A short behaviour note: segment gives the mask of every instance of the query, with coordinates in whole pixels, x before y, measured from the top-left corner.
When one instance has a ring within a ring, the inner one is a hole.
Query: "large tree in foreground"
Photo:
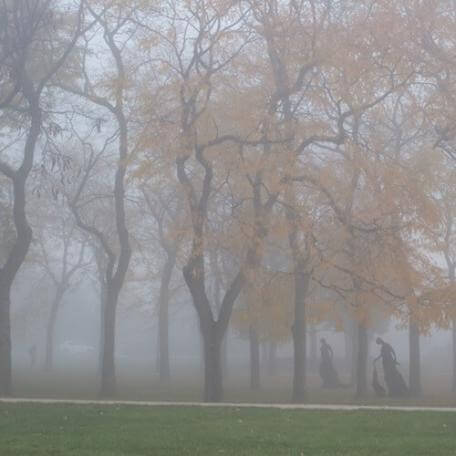
[[[34,164],[36,150],[43,125],[43,95],[50,80],[62,67],[74,46],[80,30],[81,18],[81,10],[74,16],[73,4],[69,11],[64,11],[53,0],[23,0],[17,1],[3,0],[0,4],[0,122],[2,127],[17,131],[17,143],[22,146],[13,145],[2,150],[0,157],[0,172],[7,177],[13,191],[13,215],[16,237],[4,261],[0,262],[0,395],[10,395],[12,391],[10,313],[10,299],[11,289],[16,276],[27,255],[32,239],[32,230],[27,219],[26,202],[26,189],[27,181]]]
[[[133,129],[136,97],[134,78],[142,63],[138,48],[137,33],[141,14],[147,15],[151,10],[145,3],[138,0],[120,2],[101,1],[84,1],[84,10],[92,23],[97,33],[84,35],[84,46],[81,52],[80,65],[75,70],[78,76],[72,85],[61,81],[58,85],[70,95],[76,96],[85,104],[85,116],[93,121],[91,132],[86,138],[79,137],[82,147],[91,149],[92,153],[86,156],[85,168],[76,190],[70,200],[70,205],[79,228],[91,235],[103,252],[106,267],[105,274],[105,300],[102,304],[104,310],[102,314],[103,324],[103,348],[100,396],[114,396],[116,389],[115,360],[115,342],[116,314],[120,294],[125,282],[132,254],[126,203],[126,180],[129,161],[137,145],[135,138],[139,137],[139,131]],[[113,173],[110,214],[113,230],[105,221],[96,223],[96,214],[90,221],[83,216],[82,206],[92,206],[93,200],[88,183],[94,178],[93,173],[111,151],[114,143],[116,147],[115,163],[109,162],[109,166]],[[102,72],[97,71],[98,60],[93,55],[102,55],[108,69]],[[97,137],[103,128],[106,121],[108,131],[103,148]],[[89,104],[93,111],[86,108]]]
[[[169,95],[169,111],[160,117],[164,131],[170,136],[170,151],[174,152],[178,180],[184,194],[190,216],[190,244],[183,274],[199,319],[204,347],[205,371],[204,400],[209,401],[220,401],[222,396],[221,345],[226,332],[234,304],[246,279],[247,269],[254,269],[259,263],[262,241],[266,236],[265,222],[276,198],[265,194],[260,170],[247,170],[247,181],[235,171],[248,162],[250,154],[269,154],[266,121],[263,125],[263,131],[258,130],[258,115],[253,112],[250,120],[247,115],[241,120],[234,118],[238,112],[233,102],[226,106],[223,100],[232,96],[240,100],[238,91],[229,82],[236,70],[234,63],[250,42],[249,33],[242,21],[247,13],[238,3],[211,1],[191,1],[178,6],[178,2],[169,2],[169,11],[164,11],[162,22],[149,30],[163,42],[159,69],[173,82],[168,84]],[[207,292],[208,275],[207,270],[211,220],[222,215],[234,234],[237,215],[242,212],[249,218],[248,234],[237,228],[237,247],[233,246],[231,276],[227,283],[218,310]],[[244,89],[249,82],[239,80]],[[248,106],[242,101],[245,112]],[[247,201],[252,204],[246,210]],[[223,132],[218,129],[223,125]]]

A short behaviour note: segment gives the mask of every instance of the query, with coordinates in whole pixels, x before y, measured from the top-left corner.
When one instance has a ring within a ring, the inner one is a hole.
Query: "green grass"
[[[415,456],[456,455],[456,413],[363,411],[359,412],[332,412],[286,411],[269,409],[168,407],[114,406],[85,406],[22,404],[0,404],[0,456],[56,456],[60,455],[95,456],[225,455],[248,456],[260,455],[333,456]]]

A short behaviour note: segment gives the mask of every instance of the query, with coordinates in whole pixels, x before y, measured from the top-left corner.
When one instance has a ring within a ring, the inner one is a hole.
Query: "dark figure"
[[[34,345],[30,347],[28,351],[30,359],[30,366],[33,367],[35,366],[36,362],[36,354],[37,348],[36,350],[36,345]]]
[[[381,353],[374,361],[374,368],[375,366],[375,362],[382,358],[384,377],[388,392],[390,397],[399,397],[407,395],[408,389],[406,384],[402,376],[396,367],[398,364],[395,352],[391,345],[385,342],[378,336],[376,343],[381,346]]]
[[[331,347],[323,337],[321,340],[321,345],[320,349],[321,353],[321,361],[319,371],[321,377],[323,381],[323,388],[335,388],[343,386],[340,381],[336,370],[333,365],[333,351]]]

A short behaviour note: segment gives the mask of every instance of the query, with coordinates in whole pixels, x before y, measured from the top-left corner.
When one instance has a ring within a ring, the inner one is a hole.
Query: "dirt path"
[[[0,403],[11,404],[54,404],[87,405],[107,406],[116,405],[128,405],[154,407],[177,407],[181,406],[192,407],[223,407],[246,408],[268,408],[290,410],[322,410],[345,411],[374,410],[403,411],[417,412],[422,411],[447,412],[456,412],[456,407],[431,407],[397,406],[338,405],[320,404],[270,404],[248,403],[214,403],[192,402],[163,402],[108,400],[82,400],[60,399],[38,399],[16,398],[2,398]]]

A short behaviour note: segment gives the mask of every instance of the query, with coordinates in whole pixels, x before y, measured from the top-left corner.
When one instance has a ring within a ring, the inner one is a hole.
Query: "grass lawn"
[[[413,456],[456,455],[456,413],[363,411],[355,412],[286,411],[269,409],[203,408],[182,407],[96,406],[0,404],[0,456],[51,456],[64,455],[79,456],[202,455],[241,455],[352,456]]]

